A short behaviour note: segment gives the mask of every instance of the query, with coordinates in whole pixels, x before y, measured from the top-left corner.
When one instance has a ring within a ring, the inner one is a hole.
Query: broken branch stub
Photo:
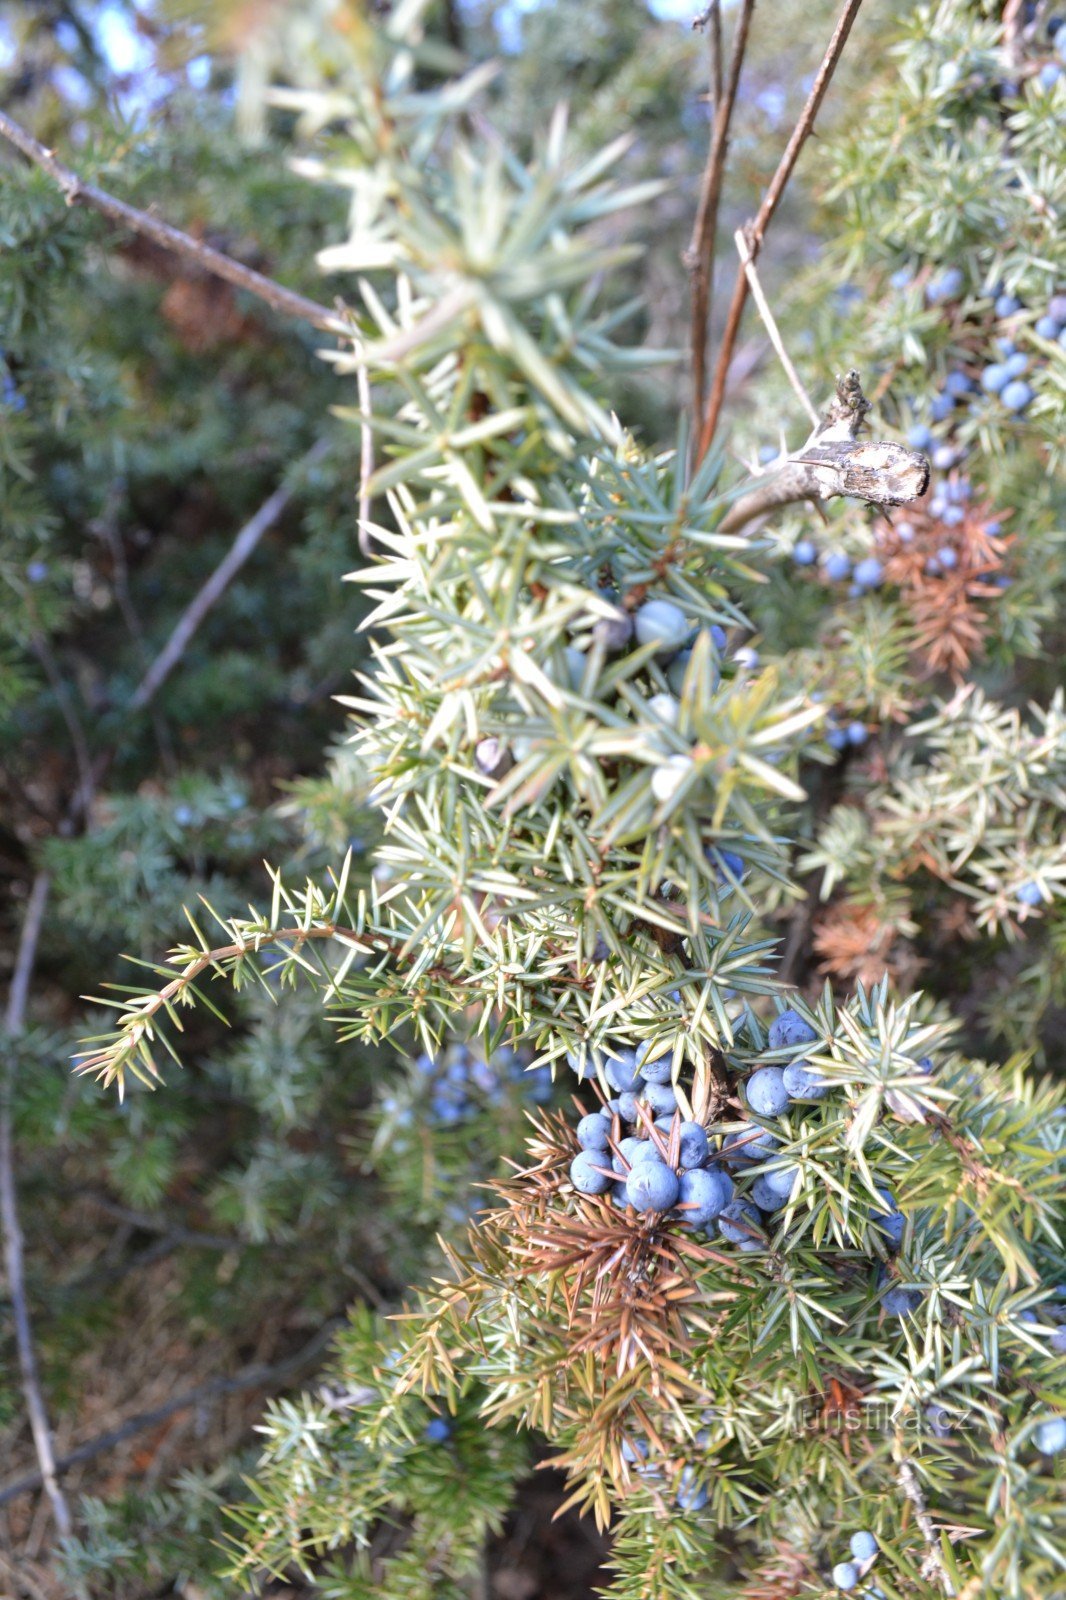
[[[782,460],[777,471],[735,502],[719,526],[720,532],[736,532],[779,506],[806,500],[819,501],[842,496],[862,499],[875,505],[890,506],[906,504],[923,496],[928,486],[931,465],[923,453],[890,441],[859,440],[857,435],[870,406],[863,393],[857,372],[853,371],[838,379],[836,394],[819,425],[800,449]]]

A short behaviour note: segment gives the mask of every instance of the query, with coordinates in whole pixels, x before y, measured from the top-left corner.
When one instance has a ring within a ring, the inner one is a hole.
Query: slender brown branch
[[[719,525],[719,532],[735,533],[779,506],[809,500],[818,501],[839,496],[859,498],[875,505],[899,505],[921,497],[928,485],[930,466],[924,454],[893,442],[859,440],[859,431],[869,407],[862,392],[857,373],[852,372],[838,380],[836,397],[802,448],[784,459],[770,477],[735,501]]]
[[[805,104],[755,216],[744,231],[753,261],[757,258],[768,226],[774,215],[787,186],[804,145],[812,132],[818,112],[838,64],[862,0],[846,0]],[[710,446],[718,426],[730,367],[749,286],[745,265],[741,264],[737,276],[697,443],[696,462],[702,460]]]
[[[359,490],[357,519],[358,527],[357,537],[361,553],[369,559],[373,549],[370,527],[370,518],[372,499],[368,488],[374,471],[373,439],[371,417],[371,397],[368,371],[365,363],[360,362],[356,372],[360,416],[361,438]]]
[[[151,664],[131,698],[130,709],[141,710],[154,696],[181,658],[193,636],[210,610],[218,603],[232,579],[249,558],[263,536],[279,519],[294,497],[297,488],[290,482],[279,486],[238,533],[229,550],[185,610],[162,649]],[[321,438],[297,465],[297,472],[314,464],[326,453],[329,442]]]
[[[897,1466],[897,1478],[903,1492],[915,1508],[916,1518],[927,1546],[928,1554],[926,1563],[947,1597],[954,1597],[957,1592],[951,1578],[944,1565],[936,1526],[928,1511],[913,1463],[904,1458],[899,1460]]]
[[[82,204],[116,224],[148,238],[162,248],[193,261],[200,268],[259,298],[278,312],[310,323],[324,331],[349,336],[352,328],[343,318],[316,302],[235,261],[227,255],[151,215],[84,181],[23,127],[0,110],[0,134],[51,178],[65,196],[68,205]]]
[[[28,1310],[24,1271],[24,1243],[18,1211],[14,1169],[13,1113],[14,1064],[11,1049],[7,1049],[0,1086],[0,1216],[8,1290],[11,1303],[23,1391],[39,1466],[36,1482],[45,1486],[60,1537],[68,1537],[72,1528],[70,1512],[59,1484],[48,1416],[40,1384],[33,1333]],[[16,1038],[23,1030],[30,982],[41,932],[50,883],[47,873],[36,875],[26,907],[4,1019],[8,1040]]]
[[[232,1376],[211,1379],[180,1395],[153,1410],[136,1414],[117,1427],[86,1442],[59,1458],[55,1463],[55,1471],[61,1475],[78,1465],[116,1447],[137,1434],[158,1425],[178,1413],[243,1390],[271,1386],[298,1373],[314,1361],[346,1319],[338,1316],[327,1321],[305,1345],[291,1356],[272,1365],[255,1364]],[[0,1490],[0,1506],[40,1487],[43,1481],[42,1473],[31,1473],[13,1481]]]
[[[714,122],[691,239],[685,258],[691,275],[692,289],[690,340],[692,362],[693,418],[698,419],[702,413],[706,383],[706,348],[712,303],[715,245],[722,187],[728,151],[730,130],[755,0],[742,0],[741,10],[735,27],[727,80],[724,86],[716,85]],[[708,14],[713,38],[718,38],[718,49],[712,58],[717,60],[720,79],[720,20],[716,4]]]
[[[819,416],[788,354],[771,309],[761,285],[747,239],[742,229],[737,229],[734,238],[747,277],[749,289],[761,316],[771,342],[789,381],[813,425],[817,428],[820,422]]]

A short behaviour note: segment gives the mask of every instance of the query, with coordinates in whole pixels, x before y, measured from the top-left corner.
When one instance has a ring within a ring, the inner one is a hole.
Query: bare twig
[[[746,237],[742,229],[738,229],[734,237],[747,277],[749,289],[759,311],[774,349],[779,358],[791,385],[813,425],[817,428],[820,422],[819,415],[802,383],[788,354],[757,274],[754,260]]]
[[[373,439],[371,421],[371,397],[368,371],[365,363],[361,362],[356,369],[357,391],[360,413],[361,439],[359,492],[357,519],[359,548],[364,557],[370,558],[373,548],[370,527],[371,497],[369,491],[369,484],[374,470]]]
[[[917,1520],[928,1549],[927,1564],[947,1597],[953,1597],[957,1592],[950,1576],[945,1568],[936,1527],[927,1509],[917,1475],[911,1462],[905,1458],[898,1461],[897,1478],[904,1493],[914,1507]]]
[[[842,53],[862,0],[846,0],[805,104],[755,216],[744,230],[752,261],[758,257],[766,230],[782,198],[803,147],[813,130],[815,120]],[[715,435],[722,408],[729,370],[749,287],[746,266],[742,263],[738,273],[699,434],[696,453],[697,463],[705,456]]]
[[[264,534],[277,522],[292,500],[296,489],[291,482],[279,486],[238,533],[230,549],[183,613],[167,641],[148,669],[131,698],[130,709],[140,710],[152,699],[183,655],[194,634],[210,610],[217,604],[232,579],[252,554]],[[296,470],[309,467],[322,458],[328,447],[328,440],[320,439],[305,455]]]
[[[721,532],[736,533],[761,516],[785,504],[844,496],[859,498],[880,505],[904,504],[921,496],[928,486],[930,464],[922,453],[892,442],[859,440],[858,433],[869,407],[855,371],[838,380],[836,397],[802,449],[783,459],[771,476],[736,501],[718,526]]]
[[[154,241],[159,247],[191,260],[203,270],[255,296],[281,313],[310,323],[322,330],[350,337],[351,326],[333,311],[282,285],[153,216],[130,205],[91,184],[86,183],[19,124],[0,111],[0,134],[47,174],[63,193],[69,205],[82,204],[117,224]]]
[[[735,28],[727,81],[716,85],[714,122],[691,239],[685,258],[692,279],[692,299],[690,330],[694,421],[702,414],[706,382],[706,347],[712,303],[715,243],[721,194],[728,151],[730,129],[755,0],[743,0]],[[712,69],[721,77],[720,20],[716,4],[706,13],[719,47],[712,55]]]
[[[4,1258],[24,1395],[39,1466],[36,1482],[46,1488],[60,1537],[68,1537],[73,1527],[67,1502],[59,1486],[50,1426],[39,1380],[34,1342],[27,1304],[24,1271],[24,1244],[18,1212],[14,1170],[13,1129],[13,1056],[8,1049],[0,1082],[0,1224],[3,1234]],[[27,1000],[50,884],[47,873],[36,875],[27,904],[5,1014],[5,1029],[9,1039],[19,1036],[24,1026]]]
[[[55,1471],[61,1475],[78,1465],[116,1447],[137,1434],[155,1426],[177,1413],[243,1390],[271,1386],[299,1372],[313,1362],[346,1319],[339,1316],[330,1319],[293,1355],[272,1365],[255,1364],[232,1376],[210,1379],[150,1411],[134,1415],[118,1427],[87,1441],[55,1461]],[[0,1506],[39,1488],[43,1481],[41,1473],[30,1473],[0,1489]]]

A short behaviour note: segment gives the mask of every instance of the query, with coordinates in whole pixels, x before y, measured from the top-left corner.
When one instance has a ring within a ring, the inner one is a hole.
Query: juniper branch
[[[148,238],[163,249],[192,261],[201,269],[259,298],[281,314],[305,321],[324,331],[350,337],[351,324],[324,306],[284,286],[154,216],[136,208],[92,184],[85,183],[78,174],[57,159],[56,154],[0,110],[0,134],[53,180],[70,206],[81,204],[105,217],[109,221]]]

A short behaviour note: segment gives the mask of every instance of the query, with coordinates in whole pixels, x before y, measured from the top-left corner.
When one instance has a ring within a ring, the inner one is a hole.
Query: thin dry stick
[[[774,349],[779,358],[791,385],[813,425],[817,427],[820,422],[820,417],[789,357],[757,274],[754,261],[744,231],[738,228],[734,237],[746,273],[749,289],[761,316]]]
[[[361,443],[358,512],[358,542],[361,553],[369,559],[373,549],[370,527],[371,497],[369,491],[369,483],[374,471],[373,440],[371,425],[371,398],[369,376],[365,363],[361,362],[356,369],[357,389],[361,421]]]
[[[249,558],[263,536],[279,519],[294,497],[295,487],[288,483],[279,486],[238,533],[228,552],[203,585],[180,618],[167,641],[148,669],[131,698],[130,709],[140,710],[152,699],[181,658],[195,633],[210,610],[218,603],[232,579]],[[297,467],[297,471],[307,468],[322,458],[328,447],[328,441],[321,439],[307,453]]]
[[[904,1493],[914,1506],[917,1520],[928,1549],[927,1565],[934,1570],[946,1596],[954,1597],[957,1592],[950,1576],[945,1568],[936,1527],[928,1511],[914,1467],[908,1459],[898,1460],[897,1478]]]
[[[752,259],[758,256],[766,230],[781,200],[803,147],[812,132],[815,120],[842,53],[862,0],[846,0],[807,100],[756,215],[745,231]],[[739,268],[697,445],[696,462],[702,460],[714,438],[721,412],[727,380],[748,290],[748,277],[743,263]]]
[[[159,1424],[177,1413],[242,1390],[270,1386],[310,1365],[345,1321],[341,1316],[328,1320],[305,1345],[293,1355],[272,1365],[256,1364],[232,1376],[211,1379],[152,1410],[134,1415],[117,1427],[82,1444],[56,1461],[55,1470],[60,1474],[117,1446],[136,1434]],[[40,1487],[43,1480],[41,1473],[31,1473],[13,1481],[0,1490],[0,1506]]]
[[[190,259],[202,269],[256,296],[280,313],[305,321],[324,331],[350,336],[350,325],[327,308],[287,288],[157,218],[130,205],[91,184],[86,183],[19,124],[0,111],[0,134],[47,174],[63,193],[69,205],[82,204],[113,222],[152,240],[163,249]]]
[[[0,1084],[0,1223],[3,1233],[4,1255],[24,1396],[40,1471],[38,1480],[46,1489],[60,1537],[68,1537],[73,1527],[69,1509],[58,1483],[50,1426],[39,1380],[34,1342],[27,1304],[24,1271],[24,1244],[18,1212],[14,1173],[13,1128],[13,1058],[8,1051]],[[5,1028],[10,1039],[22,1033],[30,984],[50,885],[48,874],[38,873],[28,898],[5,1015]]]
[[[712,305],[714,256],[720,200],[728,150],[730,129],[755,0],[743,0],[741,12],[736,25],[726,85],[716,91],[714,124],[690,243],[685,258],[692,280],[692,303],[690,333],[693,375],[693,416],[696,420],[702,413],[706,383],[706,346]],[[714,28],[717,7],[708,15]],[[720,64],[720,47],[716,57]]]

